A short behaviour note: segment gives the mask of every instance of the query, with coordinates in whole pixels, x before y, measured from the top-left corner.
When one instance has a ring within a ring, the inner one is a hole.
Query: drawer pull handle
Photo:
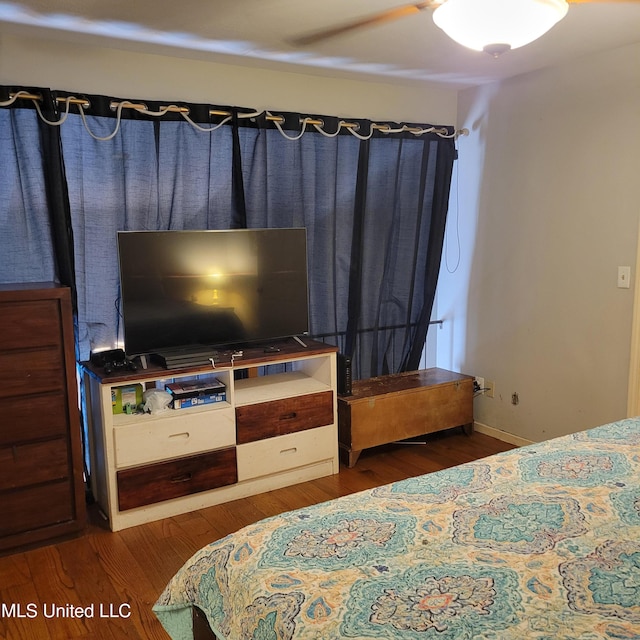
[[[171,434],[167,437],[172,438],[180,438],[187,439],[191,436],[189,432],[184,432],[180,433]]]
[[[291,413],[284,414],[280,416],[280,420],[286,420],[293,419],[297,417],[297,413],[295,412],[289,412]]]
[[[285,449],[280,451],[280,454],[283,455],[288,455],[295,454],[297,451],[297,447],[293,447],[291,448]]]
[[[192,478],[192,474],[190,473],[185,473],[172,477],[169,482],[176,484],[190,481]]]

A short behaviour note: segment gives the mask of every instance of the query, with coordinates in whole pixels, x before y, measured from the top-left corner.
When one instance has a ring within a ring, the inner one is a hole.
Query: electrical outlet
[[[484,389],[485,389],[484,393],[487,397],[491,398],[494,398],[495,388],[495,382],[493,381],[487,381],[485,384]]]
[[[474,380],[474,392],[482,394],[484,393],[485,383],[484,377],[482,377],[476,376]]]

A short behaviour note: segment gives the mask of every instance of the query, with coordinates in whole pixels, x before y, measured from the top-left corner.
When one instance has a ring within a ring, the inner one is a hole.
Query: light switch
[[[630,266],[618,266],[618,282],[617,284],[618,288],[630,288]]]

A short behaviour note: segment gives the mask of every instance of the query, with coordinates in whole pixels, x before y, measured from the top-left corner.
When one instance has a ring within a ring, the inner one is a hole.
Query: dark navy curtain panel
[[[72,107],[65,117],[64,93],[32,88],[28,91],[42,96],[41,107],[49,121],[65,120],[59,127],[42,122],[31,100],[8,100],[18,87],[0,87],[0,142],[5,152],[0,184],[6,197],[0,200],[2,282],[58,280],[73,287],[76,294],[79,358],[87,359],[91,351],[115,346],[120,338],[119,289],[116,236],[118,230],[211,229],[303,226],[307,228],[311,335],[334,344],[353,358],[355,377],[364,378],[385,373],[417,368],[426,337],[438,276],[455,148],[453,138],[427,133],[418,136],[408,132],[387,134],[358,119],[356,136],[336,118],[312,116],[324,126],[302,128],[300,114],[285,113],[279,125],[271,117],[228,106],[183,104],[190,120],[175,112],[153,117],[166,103],[145,101],[145,111],[112,107],[122,99],[76,93],[89,107]],[[225,119],[218,112],[232,114]]]
[[[44,154],[40,136],[40,120],[34,106],[30,103],[19,109],[0,109],[0,146],[3,158],[0,167],[0,245],[1,277],[3,282],[33,282],[58,280],[58,271],[54,254],[53,234],[46,188]],[[8,99],[8,90],[0,90],[0,101]]]

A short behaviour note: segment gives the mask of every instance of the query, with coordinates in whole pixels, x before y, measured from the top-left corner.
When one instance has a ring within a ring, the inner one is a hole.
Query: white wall
[[[271,110],[298,111],[320,115],[453,125],[456,119],[457,92],[420,83],[394,82],[386,83],[262,69],[255,66],[245,66],[120,50],[103,46],[87,46],[59,40],[0,34],[0,84],[15,84],[46,87],[74,92],[92,93],[130,99],[189,101]]]
[[[458,126],[470,128],[471,136],[459,140],[458,178],[452,193],[452,209],[447,232],[447,247],[454,250],[456,212],[462,248],[460,266],[453,274],[443,267],[439,286],[438,315],[447,320],[438,340],[438,365],[495,380],[496,397],[475,399],[475,416],[477,421],[535,442],[624,417],[626,412],[640,189],[640,44],[572,61],[557,68],[524,75],[503,83],[460,93]],[[617,289],[617,266],[632,266],[632,288]],[[517,391],[521,403],[514,407],[510,398]]]

